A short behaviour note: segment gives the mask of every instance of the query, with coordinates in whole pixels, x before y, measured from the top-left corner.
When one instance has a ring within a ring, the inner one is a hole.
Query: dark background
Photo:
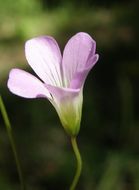
[[[124,1],[118,0],[109,1],[103,0],[59,0],[29,0],[19,0],[15,1],[7,0],[4,1],[0,0],[0,91],[6,106],[12,125],[17,146],[27,185],[29,190],[50,190],[59,189],[64,190],[68,189],[73,177],[75,169],[75,161],[69,138],[65,133],[60,123],[57,115],[53,107],[47,100],[41,99],[29,100],[18,97],[10,93],[7,88],[7,84],[8,74],[11,68],[18,67],[32,72],[28,65],[24,55],[24,44],[27,39],[41,35],[51,35],[59,42],[62,51],[68,39],[77,32],[83,31],[88,33],[97,41],[97,51],[100,56],[99,61],[90,73],[86,81],[84,89],[84,99],[81,129],[78,137],[78,141],[83,160],[83,172],[77,190],[139,190],[139,109],[139,52],[139,4],[137,0],[128,0]],[[8,138],[2,117],[0,116],[0,190],[19,190],[19,182],[16,168]]]

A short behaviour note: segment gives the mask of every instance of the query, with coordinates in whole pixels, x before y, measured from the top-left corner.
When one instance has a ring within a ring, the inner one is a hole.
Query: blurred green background
[[[9,92],[6,85],[10,69],[14,67],[22,68],[31,72],[24,55],[24,44],[27,39],[40,35],[51,35],[59,42],[62,51],[68,39],[77,32],[83,31],[88,33],[97,41],[97,51],[100,56],[99,61],[90,73],[86,81],[84,89],[84,100],[82,121],[80,133],[78,137],[78,141],[83,160],[83,172],[77,190],[139,190],[139,109],[139,52],[139,1],[135,0],[66,0],[18,0],[14,1],[10,0],[0,0],[0,93],[3,98],[12,124],[22,166],[28,188],[28,190],[54,190],[59,189],[64,190],[68,189],[73,177],[75,169],[75,161],[69,139],[62,128],[55,110],[47,100],[41,99],[29,100],[18,97]],[[0,190],[19,190],[19,182],[16,168],[3,120],[0,113]]]

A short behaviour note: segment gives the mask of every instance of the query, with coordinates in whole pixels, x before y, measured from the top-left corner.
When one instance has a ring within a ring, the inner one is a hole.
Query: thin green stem
[[[75,175],[72,183],[70,187],[70,190],[75,190],[76,187],[79,180],[80,174],[81,176],[82,166],[82,161],[78,146],[77,144],[76,137],[71,137],[71,142],[75,155],[77,163],[77,166]]]
[[[22,172],[21,167],[21,166],[18,156],[15,143],[13,135],[11,126],[10,121],[8,117],[8,115],[4,104],[2,98],[0,94],[0,109],[2,114],[2,118],[3,117],[6,128],[8,134],[9,140],[11,145],[15,160],[17,168],[18,173],[21,186],[21,190],[25,190],[25,186]]]

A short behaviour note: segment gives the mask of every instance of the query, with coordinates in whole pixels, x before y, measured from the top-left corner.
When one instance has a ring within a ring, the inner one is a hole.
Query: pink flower
[[[26,58],[29,64],[38,76],[41,79],[39,79],[25,71],[15,68],[10,71],[8,82],[8,87],[11,92],[19,96],[26,98],[33,98],[44,97],[48,99],[52,104],[55,108],[58,114],[63,126],[68,134],[75,136],[78,134],[80,127],[81,115],[82,111],[83,93],[83,88],[85,80],[89,72],[98,60],[98,54],[95,54],[96,48],[96,42],[86,33],[80,32],[75,35],[70,39],[66,45],[62,56],[59,47],[57,43],[52,37],[48,36],[43,36],[34,38],[26,42],[25,47],[25,52]]]

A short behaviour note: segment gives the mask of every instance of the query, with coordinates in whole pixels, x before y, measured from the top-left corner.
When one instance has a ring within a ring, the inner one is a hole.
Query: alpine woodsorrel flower
[[[96,42],[86,33],[80,32],[73,36],[68,42],[64,50],[63,57],[62,59],[61,53],[59,47],[57,43],[52,37],[46,36],[37,37],[30,40],[26,42],[25,47],[25,52],[26,58],[29,64],[38,76],[39,76],[40,80],[31,74],[20,69],[15,68],[10,71],[8,83],[8,87],[10,91],[17,95],[27,98],[33,98],[44,97],[48,99],[52,104],[55,108],[58,114],[63,126],[68,134],[75,137],[78,133],[80,128],[81,115],[82,111],[83,93],[83,86],[86,78],[89,72],[98,60],[98,54],[95,54],[96,48]]]

